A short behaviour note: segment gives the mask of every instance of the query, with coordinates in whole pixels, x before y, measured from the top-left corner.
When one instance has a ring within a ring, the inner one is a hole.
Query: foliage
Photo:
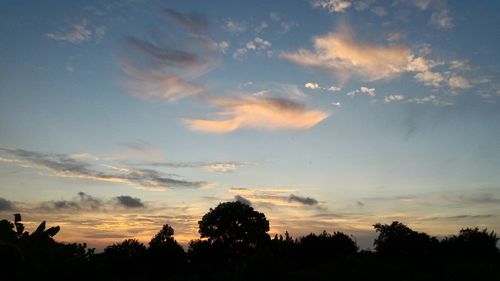
[[[269,223],[264,214],[256,211],[250,206],[238,201],[232,202],[221,203],[214,209],[210,209],[208,213],[203,216],[201,221],[198,222],[199,226],[199,231],[201,238],[208,238],[208,241],[215,244],[220,243],[224,245],[239,246],[244,246],[254,248],[269,240],[269,236],[267,233],[269,230]]]
[[[152,238],[147,247],[136,239],[128,239],[106,247],[102,253],[96,253],[85,244],[56,242],[53,238],[59,231],[59,227],[49,227],[43,222],[31,233],[26,231],[18,213],[13,222],[5,220],[0,221],[0,280],[166,280],[290,280],[438,280],[500,280],[500,256],[497,244],[499,239],[495,232],[477,228],[462,228],[458,234],[439,240],[425,233],[414,231],[406,225],[396,221],[389,224],[374,224],[378,237],[374,240],[375,251],[359,251],[355,238],[341,232],[311,234],[295,239],[288,234],[276,235],[270,240],[268,234],[269,224],[264,214],[258,212],[249,206],[238,202],[227,202],[219,205],[205,214],[200,222],[200,238],[190,241],[187,254],[174,238],[174,229],[166,223]]]
[[[395,221],[388,225],[383,225],[379,223],[375,224],[374,227],[379,234],[378,238],[375,239],[374,244],[376,252],[384,256],[394,257],[398,258],[405,257],[411,257],[420,258],[424,256],[432,254],[436,247],[438,242],[436,238],[430,236],[425,233],[414,231],[404,224],[396,221]]]

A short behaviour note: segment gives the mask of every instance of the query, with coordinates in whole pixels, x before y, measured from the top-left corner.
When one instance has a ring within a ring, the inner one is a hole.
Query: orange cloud
[[[384,46],[365,43],[357,40],[350,31],[344,31],[337,33],[330,33],[324,36],[315,37],[313,41],[314,45],[314,51],[304,49],[300,49],[296,52],[292,53],[285,52],[281,53],[281,57],[301,65],[316,67],[329,70],[342,75],[355,74],[371,81],[392,77],[398,74],[406,71],[412,55],[411,50],[403,45],[398,45]]]
[[[184,120],[192,130],[216,133],[224,133],[233,131],[240,128],[284,129],[304,129],[311,128],[329,116],[328,114],[319,110],[312,110],[306,109],[304,105],[290,100],[281,98],[259,97],[240,97],[236,98],[210,98],[209,102],[224,109],[216,114],[228,118],[222,119],[193,119],[189,118]]]

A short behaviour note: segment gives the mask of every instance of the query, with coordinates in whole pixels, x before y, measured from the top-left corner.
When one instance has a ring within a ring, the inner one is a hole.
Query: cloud
[[[422,10],[426,10],[431,2],[433,0],[412,0],[413,4]]]
[[[381,6],[377,6],[373,8],[372,7],[371,12],[372,12],[378,16],[381,17],[383,17],[387,15],[387,12],[385,8]]]
[[[247,29],[247,25],[246,23],[242,21],[238,21],[230,18],[225,21],[225,26],[224,24],[225,29],[229,31],[230,32],[237,33],[241,33],[246,31]]]
[[[202,34],[207,31],[207,28],[211,25],[206,18],[198,14],[194,13],[188,14],[184,14],[176,11],[172,9],[163,9],[163,14],[168,18],[194,33],[198,34]]]
[[[412,98],[407,101],[411,103],[422,104],[435,101],[436,100],[436,96],[434,95],[430,95],[420,98]]]
[[[234,200],[235,200],[241,203],[245,204],[249,206],[251,206],[251,201],[239,195],[235,195]]]
[[[210,103],[223,109],[215,115],[226,117],[222,119],[198,119],[188,118],[183,121],[193,130],[215,133],[226,133],[243,128],[266,129],[306,129],[314,126],[329,116],[328,114],[319,110],[307,110],[303,104],[284,98],[258,97],[254,96],[252,97],[218,98],[213,98],[209,99]]]
[[[237,59],[241,59],[246,55],[248,50],[246,49],[248,48],[238,48],[233,54],[233,58]]]
[[[343,89],[341,88],[333,85],[326,90],[334,92],[339,91]]]
[[[314,90],[319,88],[319,85],[317,83],[313,83],[309,82],[305,84],[304,87],[309,89]]]
[[[105,203],[101,200],[94,197],[83,192],[79,192],[77,196],[71,200],[67,200],[47,201],[40,204],[40,209],[47,210],[82,210],[93,211],[100,210],[104,207]]]
[[[255,30],[258,34],[259,33],[268,28],[269,26],[267,22],[263,21],[255,28]]]
[[[385,96],[384,99],[384,103],[388,103],[402,101],[405,99],[405,96],[401,95],[388,95],[390,96]]]
[[[158,171],[151,169],[140,169],[129,167],[119,167],[108,165],[102,165],[98,168],[91,164],[64,154],[46,154],[20,149],[15,149],[0,147],[0,151],[16,157],[15,161],[20,165],[28,167],[46,169],[52,172],[54,176],[83,179],[108,182],[123,183],[144,189],[157,190],[162,190],[174,188],[204,188],[209,183],[203,182],[195,182],[183,180],[165,176]],[[101,166],[107,168],[102,170]]]
[[[352,5],[351,1],[341,0],[314,0],[312,4],[313,4],[314,7],[320,7],[329,10],[330,13],[339,12],[343,12],[347,9]]]
[[[14,203],[4,198],[0,197],[0,211],[6,211],[13,210],[15,207]]]
[[[448,81],[450,88],[455,89],[466,89],[471,88],[471,86],[469,82],[465,77],[457,75],[453,75],[455,76],[450,77]]]
[[[221,172],[225,173],[232,172],[238,168],[239,167],[243,165],[242,163],[228,162],[223,162],[219,163],[211,163],[203,164],[202,167],[209,171],[214,172]]]
[[[257,52],[257,54],[262,54],[263,51],[271,47],[272,43],[266,40],[259,37],[256,37],[252,40],[247,42],[244,47],[236,49],[236,50],[233,54],[233,58],[241,60],[244,57],[250,52]]]
[[[362,86],[360,89],[358,89],[351,91],[347,93],[347,96],[349,96],[353,97],[360,93],[365,94],[372,97],[376,95],[375,93],[376,89],[374,88],[370,88]]]
[[[442,74],[437,72],[427,71],[428,70],[421,72],[417,73],[414,77],[419,81],[423,82],[424,84],[428,86],[439,87],[441,86],[441,82],[443,82],[444,78]]]
[[[448,15],[448,10],[444,9],[443,10],[437,11],[432,14],[431,19],[431,23],[436,26],[440,28],[448,29],[453,27],[452,18]]]
[[[156,32],[154,37],[148,40],[128,35],[125,40],[127,48],[126,58],[122,59],[122,69],[131,79],[126,85],[134,95],[147,98],[162,99],[172,102],[182,98],[202,95],[205,88],[192,81],[215,68],[218,63],[216,57],[216,50],[226,50],[229,45],[225,43],[217,44],[208,36],[210,25],[206,19],[196,14],[183,14],[166,8],[161,14],[170,21],[171,33],[176,34],[174,43],[165,33]]]
[[[290,193],[294,190],[275,188],[265,189],[236,188],[232,188],[228,191],[232,193],[237,193],[236,198],[241,198],[245,200],[250,201],[255,205],[280,206],[288,207],[307,206],[313,207],[311,206],[319,207],[319,201],[313,198],[300,196]]]
[[[115,198],[118,204],[126,208],[144,208],[145,206],[143,202],[142,202],[140,198],[135,198],[130,196],[124,195],[123,195]]]
[[[303,66],[312,67],[331,72],[341,80],[345,80],[353,76],[360,77],[367,81],[374,81],[384,79],[391,79],[403,73],[414,73],[415,80],[427,86],[438,88],[448,85],[453,89],[464,89],[472,87],[465,77],[456,75],[450,71],[441,72],[434,69],[438,66],[449,64],[451,69],[456,69],[464,71],[470,68],[464,61],[454,60],[449,63],[434,60],[424,57],[430,54],[430,48],[426,47],[418,57],[410,49],[403,45],[375,45],[357,40],[352,31],[345,27],[341,32],[329,33],[323,36],[318,36],[313,39],[314,50],[300,49],[295,52],[281,52],[280,57]],[[348,96],[354,96],[358,93],[364,93],[372,96],[376,93],[370,89],[363,88],[349,92]]]
[[[218,43],[218,47],[220,51],[224,54],[226,54],[229,48],[230,44],[226,41],[222,41]]]
[[[358,41],[350,31],[345,30],[339,33],[330,33],[324,36],[318,36],[313,39],[314,51],[304,49],[300,49],[296,52],[292,53],[288,52],[282,52],[279,56],[285,59],[301,65],[318,68],[330,71],[341,76],[349,76],[353,74],[364,78],[370,81],[391,78],[401,73],[406,71],[412,55],[410,49],[401,45],[394,45],[388,46],[374,45]]]
[[[162,167],[181,168],[202,168],[208,171],[212,172],[216,172],[229,173],[234,171],[241,167],[248,165],[250,163],[234,162],[154,162],[150,163],[145,163],[142,165],[158,166]]]
[[[318,205],[319,201],[315,199],[310,197],[303,197],[292,194],[288,197],[289,202],[297,202],[302,204],[311,206]]]
[[[361,87],[360,90],[360,92],[366,94],[370,96],[375,96],[375,88]]]
[[[453,69],[465,71],[467,71],[471,70],[471,66],[465,61],[459,60],[453,60],[452,59],[450,68]]]
[[[50,33],[46,33],[45,36],[51,39],[58,41],[63,41],[75,44],[82,43],[90,40],[92,36],[92,31],[89,26],[89,23],[87,19],[81,19],[81,20],[72,25],[70,30],[62,32]],[[96,31],[98,38],[102,38],[104,36],[104,32],[100,29]]]
[[[79,192],[77,196],[71,200],[64,200],[48,201],[40,203],[38,208],[45,211],[57,211],[61,210],[72,211],[105,211],[114,210],[118,208],[132,209],[137,208],[145,208],[146,206],[141,200],[140,198],[135,198],[127,195],[123,195],[115,197],[109,200],[105,200],[94,197],[83,192]]]

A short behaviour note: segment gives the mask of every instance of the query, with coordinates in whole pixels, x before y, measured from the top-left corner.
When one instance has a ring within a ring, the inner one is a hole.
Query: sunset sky
[[[247,202],[270,219],[271,234],[289,232],[294,236],[323,231],[341,231],[354,235],[362,248],[371,247],[374,223],[399,220],[420,231],[439,236],[454,234],[462,227],[478,226],[500,231],[500,1],[392,0],[190,1],[5,1],[0,6],[0,219],[13,219],[13,213],[21,213],[29,231],[44,219],[49,226],[62,226],[57,241],[84,242],[98,248],[133,236],[146,243],[166,222],[174,227],[177,240],[183,244],[197,237],[198,219],[219,202],[238,200]]]

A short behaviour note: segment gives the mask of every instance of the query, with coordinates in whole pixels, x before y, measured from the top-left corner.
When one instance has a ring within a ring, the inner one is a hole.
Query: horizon
[[[55,240],[81,243],[100,249],[133,237],[145,243],[166,223],[175,229],[175,238],[184,246],[198,236],[198,220],[219,202],[240,201],[265,214],[270,223],[270,235],[289,233],[295,238],[312,233],[340,231],[356,237],[361,249],[370,248],[376,235],[372,224],[399,221],[417,231],[440,237],[457,234],[461,228],[477,227],[500,232],[500,64],[499,1],[484,1],[474,5],[466,1],[426,0],[306,0],[253,2],[132,0],[76,3],[65,1],[4,1],[0,10],[0,32],[3,42],[0,52],[0,219],[12,220],[13,213],[21,213],[29,231],[42,221],[62,227]]]

